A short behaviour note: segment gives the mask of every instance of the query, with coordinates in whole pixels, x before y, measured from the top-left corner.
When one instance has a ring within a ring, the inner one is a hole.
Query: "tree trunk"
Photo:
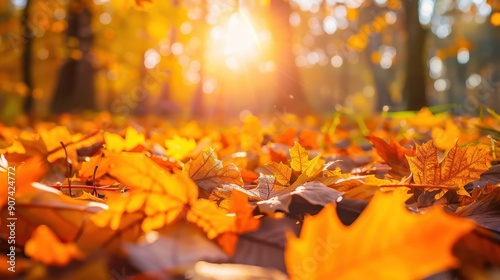
[[[274,44],[274,57],[276,64],[276,69],[274,85],[275,102],[274,105],[279,111],[284,112],[294,113],[300,116],[310,112],[310,106],[301,87],[299,72],[295,62],[295,57],[292,48],[292,28],[289,22],[289,16],[292,11],[290,5],[287,1],[279,0],[271,0],[270,5],[272,17],[271,28]]]
[[[382,111],[385,105],[386,106],[392,107],[393,104],[391,98],[388,86],[389,76],[387,72],[391,70],[382,69],[379,65],[374,63],[371,58],[371,53],[377,50],[380,45],[381,45],[380,34],[375,34],[370,37],[370,42],[367,51],[364,51],[365,59],[366,59],[372,74],[377,98],[375,110]]]
[[[30,26],[29,22],[31,5],[33,2],[33,0],[27,0],[21,19],[22,29],[24,33],[25,46],[22,55],[22,79],[27,89],[26,96],[24,101],[23,108],[24,112],[28,115],[32,115],[34,107],[33,92],[32,62],[33,31]]]
[[[201,65],[199,73],[200,75],[200,79],[198,84],[194,91],[194,92],[191,104],[191,109],[190,116],[196,119],[201,119],[207,116],[204,99],[203,87],[205,76],[204,66],[205,64],[205,53],[207,46],[208,35],[207,34],[208,31],[206,25],[205,19],[207,12],[207,5],[206,1],[202,1],[201,7],[202,11],[202,23],[200,24],[201,34],[201,39],[199,48],[200,63]]]
[[[407,60],[406,63],[406,77],[403,91],[407,104],[407,110],[419,110],[423,107],[428,106],[428,103],[426,93],[426,88],[425,43],[427,32],[420,24],[419,19],[418,0],[408,0],[404,3],[406,15],[407,44],[406,51]]]
[[[68,25],[67,34],[68,42],[77,42],[76,46],[70,44],[70,56],[60,69],[59,75],[52,104],[52,112],[57,113],[87,110],[95,110],[95,97],[94,70],[91,60],[91,48],[93,40],[93,35],[91,21],[91,13],[84,0],[76,0],[68,4],[69,13],[68,14]]]

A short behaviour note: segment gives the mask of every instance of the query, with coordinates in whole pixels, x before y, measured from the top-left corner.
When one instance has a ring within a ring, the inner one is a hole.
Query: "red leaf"
[[[408,162],[406,156],[414,156],[416,151],[407,149],[402,146],[391,137],[389,144],[379,137],[372,135],[370,135],[365,138],[368,140],[374,145],[374,149],[377,153],[384,161],[388,165],[393,169],[389,173],[390,176],[396,179],[408,176],[410,174],[410,170]]]

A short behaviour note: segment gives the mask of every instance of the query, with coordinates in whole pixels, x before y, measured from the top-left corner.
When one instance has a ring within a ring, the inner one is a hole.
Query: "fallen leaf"
[[[234,255],[232,255],[230,261],[234,263],[238,263],[250,265],[256,265],[264,267],[275,268],[280,270],[286,272],[284,257],[284,253],[286,242],[286,237],[285,233],[288,231],[292,231],[297,234],[300,232],[301,225],[297,223],[295,219],[287,218],[278,219],[267,217],[262,218],[260,227],[255,231],[244,234],[240,236]]]
[[[446,120],[444,129],[440,127],[432,127],[432,136],[433,142],[436,148],[447,151],[453,148],[455,143],[458,141],[461,135],[461,131],[457,126],[452,120]]]
[[[292,147],[294,144],[297,132],[297,128],[293,127],[288,127],[283,133],[279,134],[276,135],[275,138],[274,142],[277,143],[283,144]]]
[[[494,231],[500,232],[500,219],[498,218],[500,214],[500,186],[494,186],[490,185],[490,190],[482,192],[477,191],[478,194],[474,194],[475,200],[469,204],[458,209],[457,208],[456,214],[462,217],[465,217],[474,221],[479,225]]]
[[[151,232],[143,236],[136,242],[127,242],[123,245],[124,249],[130,260],[139,270],[156,279],[163,279],[171,277],[170,272],[192,265],[199,261],[228,262],[228,257],[213,241],[209,240],[203,232],[193,224],[180,221],[167,228],[160,231]]]
[[[232,190],[230,205],[228,212],[234,214],[236,218],[234,224],[234,228],[230,231],[225,232],[217,237],[217,241],[224,251],[230,255],[233,255],[235,249],[238,242],[239,235],[245,233],[257,230],[260,224],[260,220],[254,218],[253,213],[254,208],[248,202],[248,197],[244,194],[235,190]]]
[[[71,241],[75,238],[85,221],[95,213],[105,210],[109,207],[102,203],[92,202],[73,199],[50,187],[37,183],[32,183],[23,190],[24,194],[20,197],[16,192],[16,202],[15,213],[17,220],[16,233],[16,245],[23,245],[30,237],[31,232],[38,226],[43,224],[49,227],[57,235],[59,239],[66,242]],[[0,230],[0,238],[6,238],[9,236],[8,228],[2,226]],[[8,214],[7,207],[3,207],[1,213],[2,221],[7,221]]]
[[[304,148],[297,142],[296,141],[294,145],[290,150],[291,161],[290,164],[291,168],[294,170],[302,173],[309,165],[309,152]]]
[[[252,150],[259,151],[264,138],[263,133],[262,127],[259,120],[256,116],[247,116],[244,121],[242,128],[241,135],[241,150],[246,151]]]
[[[183,168],[183,172],[189,176],[198,186],[200,189],[200,197],[208,198],[212,192],[218,188],[222,187],[223,184],[234,184],[240,186],[244,185],[240,172],[234,164],[231,164],[224,166],[222,162],[216,158],[214,149],[210,147],[210,149],[203,151],[197,158],[186,163]]]
[[[193,151],[197,145],[195,140],[191,138],[184,138],[174,134],[174,137],[170,139],[165,139],[165,147],[167,148],[166,155],[174,158],[178,160],[182,160],[188,157]]]
[[[214,280],[237,279],[245,280],[256,279],[281,280],[286,280],[287,276],[283,273],[274,269],[260,267],[240,264],[230,264],[228,263],[222,264],[203,262],[198,262],[188,274],[194,276],[194,279],[205,280]]]
[[[258,186],[253,189],[250,190],[251,193],[260,198],[266,200],[276,195],[276,193],[280,191],[285,189],[285,186],[281,185],[276,182],[276,177],[272,175],[265,175],[261,174],[257,181],[258,181]]]
[[[388,174],[395,179],[399,179],[407,176],[410,174],[410,170],[408,162],[406,156],[413,156],[415,153],[415,151],[406,149],[397,142],[391,137],[390,141],[388,145],[383,139],[373,135],[369,135],[371,136],[364,137],[368,140],[374,145],[374,149],[378,155],[382,158],[384,162],[391,167],[391,169]]]
[[[74,259],[83,259],[84,255],[74,243],[62,243],[50,228],[45,225],[40,225],[33,231],[32,236],[25,244],[25,254],[30,257],[35,261],[39,262],[46,265],[64,266]]]
[[[328,205],[318,215],[306,218],[299,239],[292,234],[288,236],[289,241],[285,253],[286,265],[292,279],[416,279],[423,278],[438,272],[458,266],[458,262],[452,254],[451,249],[458,238],[471,231],[475,227],[472,223],[464,219],[451,216],[440,209],[434,209],[423,215],[414,215],[406,210],[396,195],[377,193],[365,210],[351,226],[344,226],[337,216],[333,205]]]
[[[288,213],[290,213],[290,207],[294,201],[295,197],[299,197],[305,201],[308,205],[315,205],[324,206],[330,203],[334,203],[341,197],[342,193],[330,188],[319,182],[309,182],[299,186],[293,190],[290,188],[286,188],[279,192],[279,196],[266,200],[257,202],[257,206],[260,212],[272,216],[272,214],[278,211]],[[304,206],[304,213],[306,209]]]
[[[292,169],[288,166],[282,163],[271,162],[265,166],[272,172],[275,177],[277,182],[282,185],[285,186],[290,185],[290,180],[292,173]]]
[[[298,143],[305,148],[310,150],[319,149],[319,133],[308,129],[303,129],[299,135],[298,139]]]
[[[125,138],[117,134],[106,132],[104,134],[104,141],[106,145],[106,150],[113,152],[130,151],[140,145],[144,144],[145,140],[144,134],[140,133],[133,127],[130,126],[125,129]]]
[[[474,147],[468,146],[464,148],[459,147],[457,143],[446,155],[442,162],[438,162],[438,151],[431,140],[421,146],[417,144],[415,156],[407,156],[410,168],[413,174],[413,180],[416,184],[425,185],[439,185],[457,189],[457,193],[461,195],[469,195],[464,186],[468,183],[478,179],[482,173],[488,170],[491,165],[491,156],[488,147],[480,145]]]

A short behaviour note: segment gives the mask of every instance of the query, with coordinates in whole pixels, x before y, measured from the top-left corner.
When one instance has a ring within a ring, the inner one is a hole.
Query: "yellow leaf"
[[[448,215],[441,209],[434,209],[423,215],[414,215],[405,209],[398,195],[377,193],[364,211],[351,226],[345,226],[338,217],[333,205],[328,205],[315,217],[306,217],[299,239],[292,234],[288,234],[288,245],[285,251],[285,262],[291,279],[420,279],[438,272],[458,266],[458,262],[452,254],[451,249],[455,242],[462,236],[474,228],[474,224],[466,220]]]
[[[136,147],[144,143],[145,142],[145,138],[144,134],[136,132],[138,131],[132,127],[128,126],[126,130],[125,137],[125,144],[124,148],[126,151],[130,151]]]
[[[43,141],[46,145],[48,151],[56,150],[57,149],[61,147],[61,146],[60,142],[67,143],[72,142],[72,138],[70,133],[66,127],[64,126],[58,126],[48,130],[41,130],[40,132],[40,136]]]
[[[432,128],[432,136],[435,147],[439,149],[447,151],[453,148],[455,144],[458,140],[461,135],[461,131],[455,124],[452,120],[447,120],[445,124],[445,128],[437,127]]]
[[[100,155],[97,156],[89,157],[89,161],[84,161],[81,166],[81,168],[78,173],[80,179],[84,181],[92,180],[94,176],[94,170],[95,172],[95,178],[99,178],[106,174],[109,170],[111,161],[108,157],[104,157]],[[94,169],[98,166],[97,170]]]
[[[106,145],[106,149],[109,151],[114,152],[120,152],[124,150],[125,146],[125,141],[120,135],[112,133],[105,132],[104,135],[104,140]]]
[[[174,175],[167,172],[144,155],[139,153],[111,153],[107,156],[111,159],[109,174],[125,185],[132,189],[129,193],[110,195],[108,199],[109,210],[102,211],[91,217],[92,220],[97,226],[104,227],[109,225],[111,229],[117,230],[122,223],[122,216],[127,213],[142,213],[144,220],[142,223],[142,230],[147,231],[157,229],[172,223],[184,209],[188,205],[195,201],[198,195],[198,189],[191,180],[182,174]]]
[[[222,162],[216,158],[214,149],[210,147],[210,149],[203,151],[197,158],[186,163],[183,168],[183,172],[189,176],[200,187],[203,192],[200,196],[203,197],[208,198],[213,191],[223,186],[223,184],[235,184],[239,186],[243,186],[243,182],[240,171],[234,164],[231,164],[224,166]]]
[[[196,143],[194,139],[190,138],[184,138],[177,135],[176,134],[173,138],[165,140],[165,147],[167,148],[166,155],[172,157],[178,160],[182,160],[189,156],[191,153],[196,147]]]
[[[20,141],[13,139],[11,145],[3,149],[0,149],[0,154],[7,154],[12,153],[25,154],[26,152],[26,151],[23,145]]]
[[[434,115],[427,107],[423,107],[413,118],[408,119],[407,121],[410,126],[420,129],[429,129],[435,127],[441,126],[444,122],[445,119],[449,116],[445,114]]]
[[[187,214],[186,219],[200,227],[207,235],[208,239],[213,239],[217,236],[222,233],[231,231],[234,227],[234,222],[235,218],[227,215],[225,211],[221,209],[212,201],[204,199],[199,199],[192,204],[188,213]]]
[[[248,195],[235,190],[231,190],[231,200],[229,208],[230,214],[228,214],[217,206],[213,201],[202,199],[195,201],[191,206],[186,216],[187,220],[195,224],[204,231],[209,239],[217,238],[217,240],[226,253],[233,254],[240,234],[255,230],[259,227],[260,221],[253,217],[253,209],[248,202]]]
[[[259,0],[259,2],[260,6],[264,7],[268,7],[270,4],[270,0]]]
[[[293,184],[292,187],[297,187],[305,183],[315,179],[320,174],[325,163],[325,160],[321,158],[321,155],[318,155],[308,162],[305,168],[297,179]]]
[[[303,173],[302,172],[308,167],[309,163],[309,152],[304,148],[297,142],[296,141],[294,145],[290,150],[291,163],[290,164],[293,170]]]
[[[104,139],[106,146],[106,150],[113,152],[130,151],[136,147],[144,143],[145,141],[145,137],[143,133],[138,133],[134,128],[130,126],[126,128],[125,134],[125,138],[117,134],[105,132],[104,135]]]
[[[274,175],[278,183],[285,186],[290,184],[290,178],[292,173],[292,169],[288,166],[282,163],[270,162],[272,163],[267,164],[266,166]]]
[[[49,227],[45,225],[40,225],[34,230],[30,239],[25,243],[25,254],[36,261],[46,265],[66,266],[72,259],[83,259],[84,255],[83,254],[74,243],[62,243]]]
[[[264,137],[262,127],[259,120],[255,115],[246,117],[242,128],[241,137],[241,147],[243,151],[254,150],[258,151],[261,149],[261,145]]]
[[[458,189],[460,195],[468,195],[464,188],[467,183],[479,179],[481,174],[489,169],[491,165],[491,156],[488,146],[480,145],[474,147],[468,146],[464,148],[459,147],[457,143],[446,155],[442,162],[438,163],[438,151],[431,140],[421,146],[417,145],[415,156],[407,156],[408,161],[413,175],[413,180],[416,184],[427,185],[440,185]]]

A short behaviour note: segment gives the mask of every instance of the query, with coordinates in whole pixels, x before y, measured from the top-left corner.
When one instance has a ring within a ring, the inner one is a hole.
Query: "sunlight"
[[[211,36],[212,40],[214,40],[216,44],[221,46],[225,56],[233,58],[229,61],[239,60],[254,56],[258,53],[260,48],[258,38],[247,11],[241,9],[238,11],[233,13],[225,23],[221,26],[217,26],[212,29]]]

